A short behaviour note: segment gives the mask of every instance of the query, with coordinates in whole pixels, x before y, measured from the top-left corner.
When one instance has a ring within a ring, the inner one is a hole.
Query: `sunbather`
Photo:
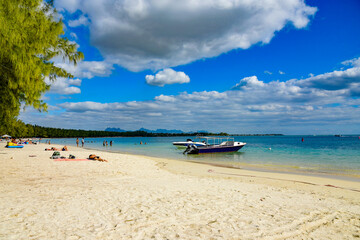
[[[61,149],[58,149],[54,147],[44,149],[46,150],[44,151],[68,151],[67,146],[65,146]]]
[[[103,162],[109,162],[107,160],[103,159],[98,156],[94,155],[96,154],[93,154],[89,155],[89,157],[90,160],[95,160]]]

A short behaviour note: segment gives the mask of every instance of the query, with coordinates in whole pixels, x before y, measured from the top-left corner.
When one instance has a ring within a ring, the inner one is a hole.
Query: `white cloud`
[[[233,90],[245,88],[263,87],[264,86],[264,82],[257,80],[259,79],[255,76],[250,76],[252,77],[246,77],[244,78],[232,88]]]
[[[68,81],[70,85],[81,86],[81,84],[82,80],[80,79],[69,79]]]
[[[69,26],[72,27],[85,26],[89,25],[90,21],[89,20],[86,16],[82,15],[77,19],[75,20],[70,20],[68,23]]]
[[[166,102],[173,102],[177,99],[176,98],[172,96],[168,96],[161,94],[160,96],[156,96],[155,99],[156,100]]]
[[[189,83],[190,79],[188,75],[187,75],[183,72],[177,72],[169,68],[168,68],[158,72],[155,76],[153,75],[146,75],[145,80],[146,78],[146,83],[150,85],[163,87],[164,85],[169,84],[178,84]]]
[[[183,100],[193,100],[197,101],[199,100],[204,101],[212,99],[219,99],[224,98],[226,97],[226,93],[222,93],[215,91],[204,91],[200,92],[194,92],[190,94],[189,94],[185,92],[180,94],[179,97],[180,98]]]
[[[76,66],[72,64],[62,61],[60,57],[53,59],[56,66],[64,69],[68,72],[74,75],[75,79],[61,78],[62,77],[57,78],[54,82],[49,81],[49,79],[46,79],[46,83],[52,86],[49,93],[54,93],[68,95],[81,93],[80,87],[83,79],[90,79],[96,77],[96,76],[105,77],[110,75],[113,68],[112,64],[107,63],[103,61],[83,61],[79,62]]]
[[[360,65],[358,68],[355,61],[354,63],[355,67],[350,68],[345,70],[337,71],[326,73],[315,76],[310,77],[306,79],[300,80],[298,84],[299,86],[312,88],[330,90],[335,90],[348,89],[351,84],[356,83],[360,83]]]
[[[272,75],[272,72],[265,70],[267,71],[264,71],[265,74]]]
[[[284,75],[286,73],[284,72],[280,70],[279,69],[279,74]]]
[[[359,117],[360,113],[360,83],[358,71],[360,67],[351,67],[347,69],[321,74],[305,79],[293,79],[283,82],[277,81],[263,82],[255,76],[246,77],[240,80],[232,90],[221,92],[216,91],[186,92],[169,96],[161,94],[150,101],[139,101],[106,103],[92,102],[68,102],[58,105],[61,109],[59,126],[77,128],[83,128],[83,121],[89,129],[104,129],[108,126],[120,126],[125,129],[137,129],[141,127],[154,128],[181,129],[187,131],[203,129],[211,131],[223,131],[235,133],[274,132],[279,132],[297,134],[312,133],[314,128],[320,129],[325,134],[330,134],[338,132],[347,132],[351,133],[360,131]],[[40,118],[36,115],[38,124],[47,124],[45,120],[59,121],[50,117]],[[22,119],[33,122],[31,115],[25,115]],[[335,82],[342,83],[335,88],[329,88]],[[294,132],[294,124],[299,132]],[[335,75],[337,80],[333,81]]]
[[[90,79],[98,76],[101,77],[105,77],[110,75],[113,69],[113,65],[104,61],[83,61],[79,62],[75,65],[63,60],[62,56],[58,56],[52,59],[54,65],[63,69],[72,74],[76,79],[70,79],[58,77],[54,82],[49,81],[49,79],[45,79],[47,84],[51,85],[50,92],[48,93],[54,93],[66,95],[77,94],[81,93],[80,87],[83,79]]]
[[[59,0],[54,3],[57,8],[65,9],[71,13],[80,10],[83,14],[83,21],[77,20],[68,23],[74,26],[84,23],[89,24],[91,43],[100,50],[106,60],[120,65],[132,71],[140,71],[146,69],[157,70],[189,63],[198,59],[214,57],[234,49],[246,49],[257,43],[269,43],[276,33],[290,23],[297,28],[303,28],[307,26],[310,17],[314,15],[317,9],[306,5],[303,0],[270,0],[266,1],[212,0],[207,1],[193,0],[176,1],[146,0]],[[88,16],[90,22],[85,21]]]
[[[79,79],[75,79],[61,78],[57,78],[56,81],[52,82],[47,78],[45,80],[46,83],[50,85],[51,85],[49,93],[54,93],[66,95],[77,94],[81,93],[79,86],[81,86],[81,80]]]
[[[76,34],[77,33],[71,32],[70,35],[73,39],[77,40],[78,38]]]
[[[109,106],[112,104],[104,103],[106,104],[96,102],[86,101],[87,102],[83,102],[75,103],[71,102],[60,104],[59,105],[59,106],[67,109],[74,112],[94,111],[103,111],[109,109]]]
[[[360,67],[360,56],[359,58],[355,58],[350,60],[343,61],[342,64],[344,65],[348,65],[356,67]]]
[[[161,113],[147,113],[144,115],[151,117],[159,117],[164,115]]]
[[[85,61],[79,62],[75,67],[75,65],[57,61],[55,65],[65,69],[66,70],[71,73],[76,77],[81,78],[85,78],[90,79],[98,76],[103,77],[109,76],[111,73],[113,69],[113,65],[104,61]]]

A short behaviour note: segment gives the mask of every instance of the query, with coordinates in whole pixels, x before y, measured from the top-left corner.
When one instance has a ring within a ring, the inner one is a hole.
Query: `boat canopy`
[[[198,141],[204,141],[209,145],[214,145],[225,144],[225,142],[228,143],[234,143],[234,137],[210,137],[204,136],[206,137],[196,137],[200,140]]]

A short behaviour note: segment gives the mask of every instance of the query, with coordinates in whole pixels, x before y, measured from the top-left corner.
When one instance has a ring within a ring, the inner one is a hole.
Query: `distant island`
[[[151,133],[163,133],[180,134],[187,134],[202,133],[206,134],[210,132],[203,130],[199,130],[195,131],[185,132],[181,130],[172,130],[162,129],[150,130],[145,128],[141,128],[137,130],[134,131],[137,131]],[[105,131],[112,132],[130,132],[132,131],[122,129],[120,128],[106,128]]]
[[[179,130],[171,130],[163,129],[151,130],[143,128],[141,128],[138,130],[135,131],[140,131],[150,133],[176,133],[180,134],[184,133],[183,131]],[[129,131],[119,128],[106,128],[105,131],[112,132],[127,132]],[[200,132],[205,132],[203,131],[197,131]]]
[[[284,134],[231,134],[231,136],[284,136]]]
[[[2,131],[0,133],[2,135],[6,134],[10,135],[14,137],[23,138],[37,137],[44,138],[68,138],[83,137],[87,138],[92,137],[162,137],[185,136],[282,136],[282,134],[230,134],[223,132],[217,133],[213,133],[201,130],[193,132],[184,132],[181,130],[171,130],[163,129],[151,130],[143,128],[134,131],[130,131],[119,128],[107,128],[103,131],[97,130],[66,129],[58,128],[43,127],[36,125],[26,124],[21,121],[17,121],[16,126],[12,129],[7,129],[6,132]]]
[[[185,132],[181,130],[171,130],[163,129],[151,130],[143,128],[141,128],[138,130],[132,132],[142,132],[150,133],[167,134],[180,134],[180,136],[184,134],[188,135],[201,134],[215,135],[226,136],[274,136],[283,136],[283,134],[230,134],[222,132],[218,133],[209,133],[208,131],[202,130],[187,132]],[[131,132],[131,131],[126,130],[119,128],[106,128],[105,131],[112,132],[120,132],[122,133],[127,132]]]

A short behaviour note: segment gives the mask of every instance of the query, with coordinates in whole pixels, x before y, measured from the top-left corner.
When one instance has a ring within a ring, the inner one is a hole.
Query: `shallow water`
[[[235,141],[247,142],[247,145],[235,153],[223,153],[192,155],[183,155],[184,148],[177,148],[171,144],[175,141],[184,141],[188,138],[193,137],[124,137],[102,138],[85,138],[85,147],[95,149],[127,153],[189,161],[220,164],[234,167],[249,168],[256,168],[269,169],[279,171],[290,171],[320,174],[344,175],[355,177],[360,177],[360,140],[358,136],[347,136],[343,137],[325,136],[243,136],[239,137],[235,137]],[[52,143],[71,146],[75,146],[76,138],[70,138],[68,139],[51,139]],[[103,147],[103,140],[110,142],[113,141],[113,146]]]

